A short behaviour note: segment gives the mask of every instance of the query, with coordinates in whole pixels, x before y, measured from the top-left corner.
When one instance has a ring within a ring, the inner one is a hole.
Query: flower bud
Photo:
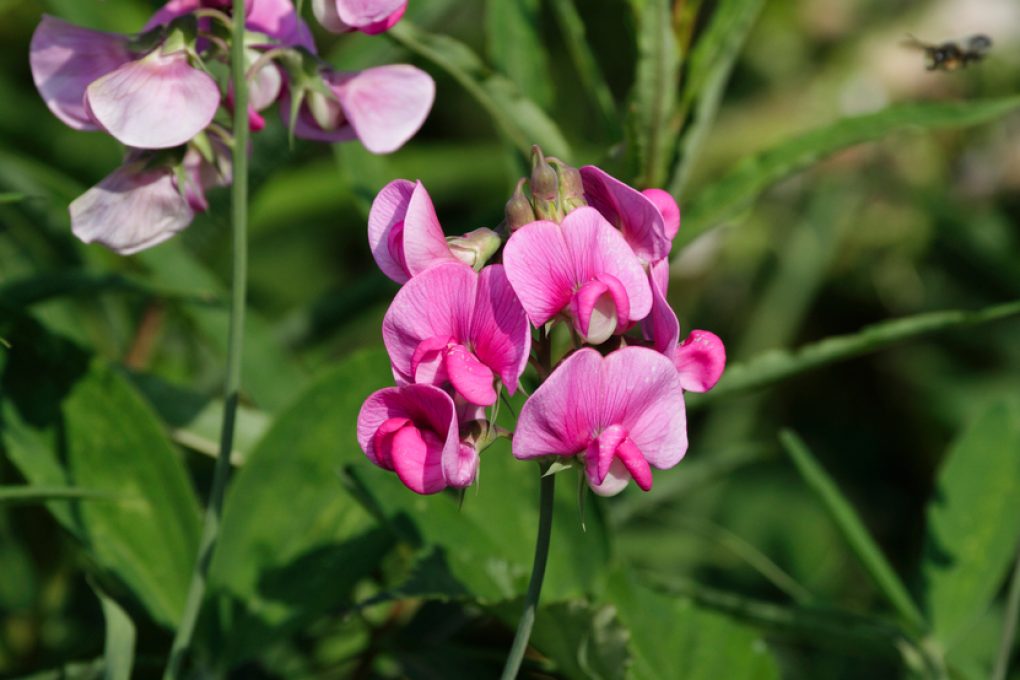
[[[577,208],[589,205],[584,197],[584,192],[582,178],[579,170],[556,159],[550,159],[554,164],[558,175],[560,204],[565,215]]]
[[[541,150],[537,145],[532,147],[532,170],[530,183],[535,213],[541,219],[546,219],[559,222],[563,215],[558,204],[559,184],[556,170],[546,162]]]
[[[522,177],[518,182],[517,186],[513,195],[506,205],[505,210],[506,224],[511,232],[537,219],[533,210],[531,203],[525,195],[523,189],[523,185],[528,181]]]
[[[497,252],[502,242],[498,234],[489,228],[480,228],[461,236],[448,238],[447,242],[451,252],[460,260],[472,267],[476,271],[480,271],[488,260]]]

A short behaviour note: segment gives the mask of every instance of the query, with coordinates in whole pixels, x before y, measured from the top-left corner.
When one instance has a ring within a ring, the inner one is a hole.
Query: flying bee
[[[925,54],[927,70],[955,71],[971,64],[979,62],[986,56],[992,45],[992,41],[988,36],[981,34],[976,34],[960,42],[947,41],[940,44],[931,44],[923,42],[910,35],[902,44],[907,47],[923,50]]]

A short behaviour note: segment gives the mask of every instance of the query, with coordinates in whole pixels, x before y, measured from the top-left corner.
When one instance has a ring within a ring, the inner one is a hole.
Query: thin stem
[[[525,608],[519,621],[514,640],[502,674],[502,680],[513,680],[517,677],[528,643],[533,626],[547,560],[551,531],[553,511],[555,474],[541,477],[540,496],[540,514],[534,561],[525,603]]]
[[[1020,617],[1020,553],[1018,553],[1011,581],[1003,627],[995,668],[991,680],[1005,680],[1007,673],[1018,621]]]
[[[233,0],[233,36],[231,66],[234,94],[234,112],[232,208],[233,236],[233,270],[224,409],[219,450],[198,553],[182,618],[173,643],[163,680],[175,680],[180,674],[181,667],[190,645],[206,591],[208,573],[218,537],[223,504],[229,473],[241,376],[244,317],[246,300],[247,256],[248,145],[248,92],[245,74],[244,34],[245,30],[245,0]]]

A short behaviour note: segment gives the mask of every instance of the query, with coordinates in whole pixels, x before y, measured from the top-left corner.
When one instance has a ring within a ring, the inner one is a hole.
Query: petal
[[[388,183],[377,195],[373,202],[368,219],[368,235],[370,247],[375,261],[386,276],[398,283],[403,284],[411,277],[404,261],[403,248],[403,238],[404,220],[412,194],[418,185],[402,178]],[[391,239],[396,230],[401,232]],[[397,244],[397,248],[391,247],[391,243]]]
[[[494,374],[488,367],[477,359],[474,355],[461,345],[455,345],[448,350],[446,357],[446,367],[449,379],[455,390],[469,402],[483,406],[490,406],[496,402],[497,395],[493,385]]]
[[[315,54],[316,48],[312,35],[308,26],[297,14],[291,0],[249,0],[246,21],[246,27],[251,30],[263,33],[275,39],[285,46],[300,46]]]
[[[447,336],[436,336],[422,341],[415,350],[411,360],[408,382],[435,384],[440,384],[448,380],[445,365],[446,352],[453,339]]]
[[[574,210],[566,216],[561,226],[569,256],[575,267],[575,283],[580,284],[607,274],[615,278],[625,292],[629,305],[627,312],[628,320],[640,320],[649,313],[651,306],[651,291],[647,277],[640,262],[620,233],[611,227],[597,211],[588,206]]]
[[[614,226],[622,232],[627,242],[642,260],[649,262],[665,257],[669,252],[671,245],[663,218],[655,204],[645,195],[594,166],[585,166],[580,169],[586,200]]]
[[[601,484],[595,485],[589,476],[589,485],[595,493],[601,496],[607,497],[616,495],[623,490],[631,479],[630,473],[619,459],[614,459],[604,480]]]
[[[123,165],[69,205],[72,231],[78,238],[87,243],[97,242],[122,255],[129,255],[162,242],[187,227],[193,219],[193,213],[188,203],[175,186],[172,170],[166,167],[147,169],[145,160],[134,160]]]
[[[668,358],[650,348],[626,347],[608,354],[604,359],[602,379],[603,383],[600,407],[600,423],[603,428],[616,423],[626,428],[630,438],[651,465],[660,469],[672,467],[683,457],[687,447],[686,421],[682,385],[674,365]]]
[[[598,395],[601,391],[601,371],[602,357],[593,349],[585,348],[576,352],[563,361],[525,403],[521,411],[512,441],[512,451],[515,458],[524,459],[548,455],[574,456],[585,451],[599,427],[600,420]]]
[[[77,130],[95,130],[99,129],[85,108],[83,100],[86,89],[92,82],[128,63],[133,58],[128,49],[128,39],[123,36],[81,28],[45,14],[32,37],[30,48],[30,64],[34,83],[49,109],[64,123]]]
[[[384,469],[393,470],[392,454],[393,438],[398,431],[406,426],[414,424],[408,417],[393,417],[383,422],[376,431],[372,438],[372,449],[376,459],[372,461]]]
[[[603,482],[615,457],[615,452],[620,443],[627,438],[627,430],[619,425],[611,425],[589,444],[585,457],[586,472],[593,485],[598,485]]]
[[[262,67],[249,82],[249,105],[259,112],[272,105],[280,96],[283,86],[283,76],[279,68],[274,64],[270,63]],[[248,67],[252,66],[259,56],[259,52],[252,50],[247,50]]]
[[[423,184],[418,181],[407,204],[406,213],[403,218],[404,222],[401,246],[406,267],[411,276],[416,276],[436,265],[446,262],[464,264],[451,253],[431,199]]]
[[[313,12],[326,29],[338,33],[356,30],[369,34],[375,34],[387,30],[397,23],[403,15],[407,4],[406,0],[313,0]]]
[[[614,453],[615,459],[620,461],[640,488],[644,491],[650,490],[653,481],[650,466],[640,450],[630,438],[626,438],[619,444]]]
[[[432,106],[435,95],[435,83],[427,73],[410,65],[391,65],[372,68],[343,77],[333,89],[339,99],[345,115],[358,138],[369,151],[379,154],[389,153],[399,148],[417,132],[424,122]]]
[[[406,426],[393,435],[392,451],[393,467],[401,481],[411,490],[420,494],[432,494],[443,490],[446,486],[443,470],[443,442],[430,430],[419,430],[411,426]]]
[[[190,66],[185,52],[163,55],[157,49],[144,58],[124,65],[89,85],[86,91],[87,106],[98,123],[114,137],[128,146],[147,149],[168,148],[184,144],[208,126],[219,107],[220,93],[216,82],[207,74]]]
[[[596,345],[603,343],[616,331],[617,307],[607,285],[601,281],[593,280],[583,285],[574,295],[571,300],[570,307],[571,315],[574,319],[576,329],[586,343]]]
[[[705,392],[711,389],[720,379],[724,370],[726,361],[725,348],[720,338],[711,332],[702,330],[692,330],[688,337],[675,349],[674,364],[680,376],[683,389],[695,392]]]
[[[422,341],[435,337],[450,338],[460,343],[467,337],[477,282],[477,274],[463,263],[449,263],[437,266],[413,278],[399,290],[384,317],[382,327],[383,339],[395,371],[409,377],[413,375],[412,362],[415,353]]]
[[[642,323],[642,328],[647,338],[652,340],[655,350],[671,358],[673,357],[680,334],[679,322],[675,313],[670,306],[663,291],[655,281],[654,269],[649,274],[653,299],[652,307],[648,316]]]
[[[456,456],[444,457],[443,464],[444,473],[448,486],[455,488],[463,488],[469,486],[476,479],[479,460],[478,452],[474,446],[466,442],[461,442],[457,450]]]
[[[503,262],[508,280],[531,321],[536,327],[541,326],[551,319],[570,302],[575,277],[570,255],[558,224],[546,221],[537,221],[526,225],[512,234],[503,250]]]
[[[681,212],[678,204],[671,194],[661,189],[651,188],[640,192],[646,197],[655,205],[663,219],[665,234],[668,239],[672,242],[678,232],[681,221]]]
[[[526,314],[511,286],[503,265],[489,265],[480,272],[469,334],[468,338],[476,356],[499,375],[509,394],[514,395],[520,377],[527,365],[531,343],[531,333]]]

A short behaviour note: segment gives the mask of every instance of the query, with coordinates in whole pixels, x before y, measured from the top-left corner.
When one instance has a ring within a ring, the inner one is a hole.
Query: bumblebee
[[[977,34],[958,42],[949,41],[938,44],[925,43],[910,35],[902,44],[907,47],[923,50],[925,54],[927,70],[955,71],[974,63],[980,62],[986,56],[992,45],[992,41],[987,35]]]

